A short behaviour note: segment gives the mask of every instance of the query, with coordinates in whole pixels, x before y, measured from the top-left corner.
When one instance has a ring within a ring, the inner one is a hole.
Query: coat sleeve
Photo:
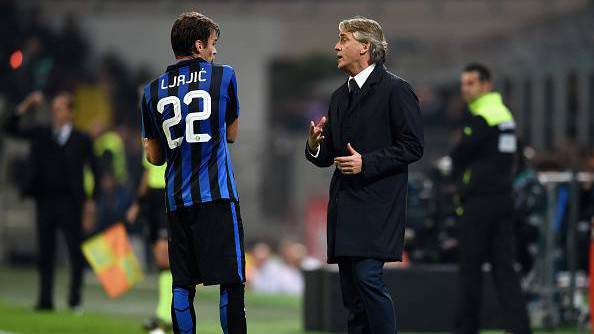
[[[362,170],[363,176],[371,178],[391,173],[418,160],[422,157],[424,149],[424,137],[421,113],[417,98],[411,87],[405,82],[398,82],[392,89],[390,93],[390,124],[394,138],[391,146],[386,147],[362,154],[363,165]]]
[[[29,140],[33,138],[39,130],[40,130],[38,126],[34,126],[24,127],[21,123],[22,116],[21,116],[15,112],[11,115],[8,118],[4,124],[3,128],[6,134],[12,137]]]
[[[452,160],[453,174],[456,175],[461,174],[475,158],[480,149],[491,136],[492,134],[492,130],[488,125],[485,119],[480,116],[472,116],[464,127],[461,139],[452,150],[449,155]]]
[[[320,145],[320,150],[316,156],[316,152],[310,152],[306,140],[305,151],[305,158],[314,164],[319,167],[329,167],[333,165],[334,159],[336,155],[333,149],[332,136],[332,130],[331,107],[329,107],[327,115],[327,122],[323,130],[323,134],[324,138]]]
[[[84,144],[84,148],[85,154],[87,158],[87,162],[90,168],[94,178],[95,182],[95,186],[93,188],[93,192],[92,197],[94,200],[98,200],[100,190],[101,174],[101,169],[100,169],[98,160],[93,148],[93,140],[89,137],[85,135],[83,138]]]

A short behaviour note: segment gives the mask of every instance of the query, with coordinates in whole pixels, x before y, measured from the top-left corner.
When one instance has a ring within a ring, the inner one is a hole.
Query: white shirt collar
[[[357,84],[361,89],[374,69],[376,65],[377,64],[373,63],[367,67],[363,70],[353,77],[349,77],[349,81],[353,78]]]
[[[68,123],[64,125],[57,129],[55,129],[57,137],[57,140],[60,145],[64,145],[68,140],[72,132],[73,127],[72,123]]]

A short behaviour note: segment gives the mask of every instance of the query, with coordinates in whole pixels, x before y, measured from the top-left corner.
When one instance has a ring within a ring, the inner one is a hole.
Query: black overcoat
[[[337,168],[334,172],[330,186],[327,219],[328,263],[336,263],[340,257],[358,257],[375,258],[387,261],[400,261],[402,257],[406,216],[408,165],[422,158],[424,144],[422,120],[417,97],[408,83],[401,78],[387,71],[384,66],[377,64],[358,94],[349,104],[349,90],[346,82],[332,94],[324,132],[325,138],[321,145],[319,155],[315,157],[305,148],[305,157],[319,167],[328,167],[333,165],[335,157],[350,155],[346,145],[350,142],[354,149],[362,155],[362,173],[355,175],[343,175]]]

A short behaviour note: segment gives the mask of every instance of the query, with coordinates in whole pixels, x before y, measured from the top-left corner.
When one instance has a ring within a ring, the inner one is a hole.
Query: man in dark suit
[[[50,126],[33,126],[25,127],[20,124],[21,117],[29,110],[43,102],[43,96],[38,92],[34,92],[21,103],[5,124],[5,132],[9,135],[31,141],[30,162],[30,177],[24,190],[26,195],[32,196],[36,203],[38,246],[38,266],[40,282],[39,300],[35,309],[53,311],[53,280],[56,231],[59,226],[64,234],[69,254],[71,269],[70,293],[68,303],[71,309],[78,310],[81,303],[81,291],[84,260],[81,250],[83,235],[82,218],[83,210],[94,211],[94,201],[88,199],[83,188],[83,169],[86,164],[92,169],[96,181],[100,179],[90,137],[74,129],[72,123],[73,118],[72,95],[64,92],[57,95],[51,101],[52,122]],[[99,187],[95,187],[95,196]]]
[[[339,40],[335,46],[338,68],[350,76],[349,80],[335,91],[331,98],[328,115],[315,124],[311,121],[305,154],[306,158],[319,167],[336,166],[331,183],[327,217],[328,261],[339,265],[343,303],[348,310],[348,333],[394,334],[396,330],[395,313],[391,298],[382,278],[384,262],[401,261],[405,229],[408,165],[420,159],[423,153],[423,135],[422,122],[417,98],[407,82],[386,70],[384,64],[387,45],[381,26],[375,21],[364,18],[352,18],[339,23]]]

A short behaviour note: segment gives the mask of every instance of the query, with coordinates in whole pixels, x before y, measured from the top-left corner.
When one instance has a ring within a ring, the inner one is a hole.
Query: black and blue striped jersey
[[[236,77],[232,67],[225,65],[217,65],[198,58],[180,61],[168,67],[166,72],[145,86],[141,102],[142,134],[144,138],[159,139],[166,154],[167,168],[165,173],[167,211],[171,212],[180,207],[186,207],[219,199],[238,200],[238,196],[226,138],[227,127],[239,117],[239,108]]]

